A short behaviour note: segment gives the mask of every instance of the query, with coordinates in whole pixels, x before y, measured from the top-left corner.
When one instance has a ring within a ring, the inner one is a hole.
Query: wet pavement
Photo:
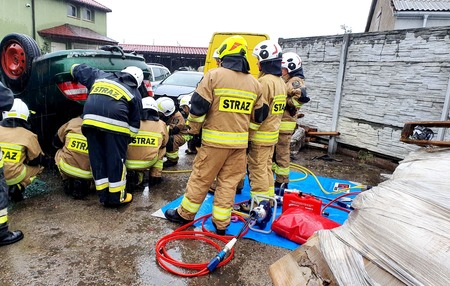
[[[39,178],[47,183],[41,192],[27,192],[25,200],[11,205],[9,219],[11,230],[21,229],[26,237],[18,243],[0,248],[0,286],[15,285],[147,285],[272,285],[268,270],[270,265],[288,253],[287,249],[271,246],[247,239],[241,239],[236,243],[234,257],[229,263],[204,276],[188,278],[172,274],[162,268],[156,263],[155,244],[163,236],[173,232],[179,226],[166,220],[150,215],[166,204],[182,195],[190,172],[193,155],[185,155],[183,148],[179,164],[167,170],[182,170],[176,172],[163,174],[164,182],[146,192],[142,191],[135,192],[133,202],[126,206],[116,209],[104,208],[99,204],[97,196],[93,193],[85,200],[74,200],[64,194],[59,174],[54,170],[46,170]],[[170,253],[175,259],[189,263],[209,262],[218,252],[211,246],[199,241],[175,241],[170,243]]]
[[[64,194],[60,177],[56,170],[46,170],[39,178],[47,183],[42,189],[34,192],[27,191],[25,200],[11,205],[9,219],[12,230],[21,229],[26,237],[18,243],[0,248],[0,286],[19,285],[49,286],[72,285],[170,285],[174,286],[189,285],[273,285],[269,273],[269,266],[290,252],[286,249],[268,245],[247,239],[241,239],[236,243],[234,256],[229,263],[204,276],[187,278],[170,273],[159,266],[156,260],[155,245],[160,238],[173,232],[179,226],[166,220],[150,215],[171,201],[182,195],[190,173],[193,155],[185,155],[182,147],[179,165],[168,169],[173,172],[163,174],[163,183],[149,190],[135,192],[133,203],[117,209],[104,208],[99,204],[97,196],[93,193],[85,200],[74,200]],[[320,160],[327,151],[311,149],[303,149],[299,159],[294,162],[307,168],[317,175],[344,179],[362,183],[376,185],[380,179],[380,174],[389,172],[357,159],[341,155],[334,156],[335,160]],[[171,256],[178,261],[195,264],[210,261],[218,252],[211,245],[195,240],[178,240],[169,243],[167,247]]]

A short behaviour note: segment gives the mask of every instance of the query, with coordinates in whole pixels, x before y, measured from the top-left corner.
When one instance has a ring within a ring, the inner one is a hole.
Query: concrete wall
[[[413,121],[448,120],[448,110],[444,110],[444,105],[449,94],[450,62],[450,27],[437,27],[341,35],[301,38],[279,39],[284,52],[292,51],[298,53],[302,58],[308,91],[311,101],[300,109],[306,116],[298,120],[300,124],[315,127],[320,131],[340,131],[340,136],[335,138],[338,144],[343,144],[366,150],[393,158],[402,159],[411,151],[419,147],[399,141],[404,123]],[[443,140],[450,140],[450,134],[448,130],[434,129],[436,141],[438,130]]]

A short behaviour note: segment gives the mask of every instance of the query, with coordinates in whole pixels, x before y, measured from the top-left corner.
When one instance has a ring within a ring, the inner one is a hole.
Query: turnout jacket
[[[162,168],[163,160],[164,155],[169,136],[168,135],[166,123],[161,120],[156,121],[150,120],[143,120],[141,123],[141,127],[137,135],[129,145],[128,147],[126,165],[128,169],[144,170],[154,166]]]
[[[222,67],[218,67],[207,72],[202,80],[201,80],[192,97],[190,113],[188,117],[189,133],[195,135],[201,132],[202,140],[202,145],[220,148],[244,149],[248,147],[250,118],[257,123],[261,123],[264,118],[261,118],[255,110],[262,109],[263,104],[261,98],[261,84],[250,74],[236,71]]]
[[[61,172],[71,177],[83,179],[92,179],[92,175],[89,158],[87,141],[81,130],[82,122],[82,118],[78,116],[72,119],[60,127],[56,135],[57,139],[64,145],[55,153],[55,162]]]
[[[257,79],[262,85],[262,97],[261,97],[263,104],[268,105],[269,109],[267,118],[260,124],[256,123],[252,121],[250,125],[250,141],[254,144],[265,146],[272,146],[277,143],[281,119],[285,109],[286,101],[286,85],[280,76],[269,74],[264,74]]]
[[[26,164],[44,154],[38,141],[37,135],[23,127],[8,127],[0,126],[0,144],[3,154],[5,179],[8,185],[13,185],[18,184],[25,180],[29,179],[29,177],[42,171],[43,167],[39,166],[30,166]]]
[[[179,135],[183,136],[188,134],[187,130],[186,121],[181,112],[180,111],[176,111],[173,115],[168,118],[167,123],[169,130],[169,134],[171,135],[175,135],[179,134]]]
[[[82,118],[83,118],[83,125],[100,129],[104,131],[132,136],[136,136],[140,126],[140,113],[142,109],[141,95],[136,87],[131,87],[122,81],[124,74],[120,72],[110,73],[105,72],[85,64],[73,65],[71,72],[75,80],[86,86],[89,91],[89,95],[84,107]]]
[[[302,90],[301,88],[305,87],[305,82],[303,78],[296,76],[290,78],[285,80],[287,88],[287,93],[286,108],[283,114],[280,129],[280,133],[285,134],[292,134],[296,127],[297,112],[303,104],[300,100],[300,98],[302,95]]]

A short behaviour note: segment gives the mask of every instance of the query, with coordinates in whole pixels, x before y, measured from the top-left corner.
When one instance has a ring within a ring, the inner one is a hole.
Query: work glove
[[[302,87],[301,89],[302,93],[300,98],[299,99],[300,102],[302,103],[306,103],[310,101],[310,98],[307,96],[307,92],[305,87]]]
[[[201,135],[197,134],[196,136],[195,134],[191,140],[191,145],[195,147],[201,147]]]
[[[177,126],[173,127],[173,128],[169,130],[169,135],[175,135],[180,133],[180,130],[178,126]]]

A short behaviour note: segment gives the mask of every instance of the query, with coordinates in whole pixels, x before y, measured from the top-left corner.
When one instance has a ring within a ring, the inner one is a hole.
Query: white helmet
[[[280,59],[282,56],[282,50],[279,44],[272,40],[264,40],[255,46],[255,47],[252,54],[261,62],[266,61],[277,59]]]
[[[168,117],[172,115],[175,111],[175,106],[174,102],[171,98],[167,97],[161,97],[156,100],[156,101],[159,112],[163,113],[164,115],[164,116]]]
[[[143,110],[144,109],[151,109],[157,112],[159,111],[158,108],[157,104],[155,99],[151,97],[146,97],[142,99]]]
[[[143,75],[143,71],[139,68],[135,66],[129,66],[122,70],[122,72],[127,73],[131,75],[132,75],[136,82],[138,86],[140,86],[142,82],[144,77]]]
[[[220,59],[218,49],[215,49],[212,57],[216,60],[219,60]]]
[[[180,107],[187,106],[190,108],[191,106],[191,102],[192,94],[188,94],[184,96],[183,96],[180,101]]]
[[[288,53],[284,53],[282,57],[282,68],[286,68],[288,71],[288,73],[291,73],[293,71],[300,69],[302,66],[302,61],[299,55],[293,52],[286,52]]]
[[[3,119],[8,118],[18,118],[27,121],[29,116],[30,112],[27,105],[20,99],[16,98],[10,111],[3,111],[2,115]]]

